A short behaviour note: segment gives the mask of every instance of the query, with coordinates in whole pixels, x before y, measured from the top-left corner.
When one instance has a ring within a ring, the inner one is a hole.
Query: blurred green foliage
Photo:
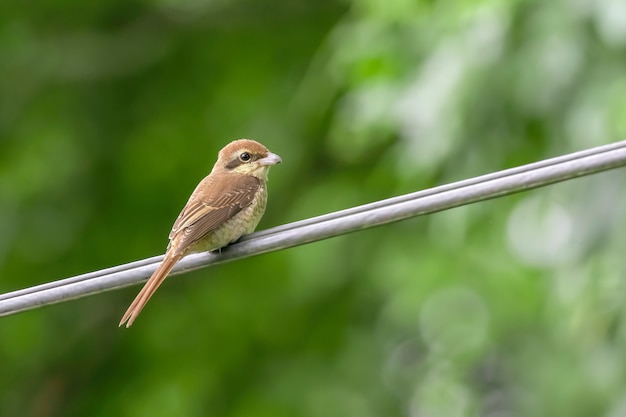
[[[264,228],[625,138],[626,132],[626,4],[615,0],[422,1],[412,0],[290,1],[155,0],[140,2],[7,2],[0,7],[0,291],[4,292],[162,253],[170,226],[197,182],[210,170],[218,150],[230,140],[247,136],[261,141],[285,160],[271,172],[269,207],[260,227]],[[626,201],[621,170],[192,273],[166,282],[130,330],[116,328],[119,318],[139,288],[116,291],[0,319],[0,416],[413,416],[623,416],[626,412],[626,233]]]

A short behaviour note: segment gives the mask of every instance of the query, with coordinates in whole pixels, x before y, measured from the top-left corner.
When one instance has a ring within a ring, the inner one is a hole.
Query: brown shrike
[[[169,242],[164,259],[146,283],[123,316],[119,325],[131,326],[143,308],[177,262],[189,253],[215,250],[223,247],[254,231],[265,211],[267,199],[266,183],[270,166],[281,163],[281,158],[256,141],[243,139],[231,142],[219,152],[218,159],[209,175],[201,181],[191,195],[187,203],[176,220],[169,235]]]

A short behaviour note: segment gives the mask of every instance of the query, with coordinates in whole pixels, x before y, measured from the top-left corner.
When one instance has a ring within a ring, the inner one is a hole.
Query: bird
[[[165,279],[176,263],[185,256],[190,253],[216,250],[236,241],[242,236],[254,231],[265,211],[267,200],[267,189],[266,184],[270,167],[282,162],[281,156],[271,152],[259,142],[248,139],[241,139],[230,142],[219,151],[218,158],[210,174],[200,181],[176,220],[169,235],[169,243],[163,260],[138,294],[121,319],[119,326],[126,324],[127,328],[131,326],[148,301]]]

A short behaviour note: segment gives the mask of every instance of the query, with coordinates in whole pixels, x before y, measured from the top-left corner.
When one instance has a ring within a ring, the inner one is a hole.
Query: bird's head
[[[266,181],[268,176],[269,168],[274,165],[283,161],[278,155],[271,152],[263,145],[253,140],[245,139],[240,139],[230,143],[220,150],[218,159],[213,169],[213,173],[216,170],[247,175],[251,175]]]

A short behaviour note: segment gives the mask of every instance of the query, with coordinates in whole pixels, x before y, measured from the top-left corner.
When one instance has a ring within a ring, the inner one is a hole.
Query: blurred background
[[[268,207],[261,229],[626,138],[626,3],[616,0],[419,1],[415,0],[233,0],[74,1],[4,2],[0,11],[0,293],[164,253],[170,227],[198,181],[210,171],[220,147],[241,136],[259,140],[284,159],[270,174]],[[0,416],[301,416],[305,417],[618,416],[626,416],[626,211],[624,171],[619,170],[191,273],[168,280],[129,331],[116,326],[139,286],[0,318]]]

